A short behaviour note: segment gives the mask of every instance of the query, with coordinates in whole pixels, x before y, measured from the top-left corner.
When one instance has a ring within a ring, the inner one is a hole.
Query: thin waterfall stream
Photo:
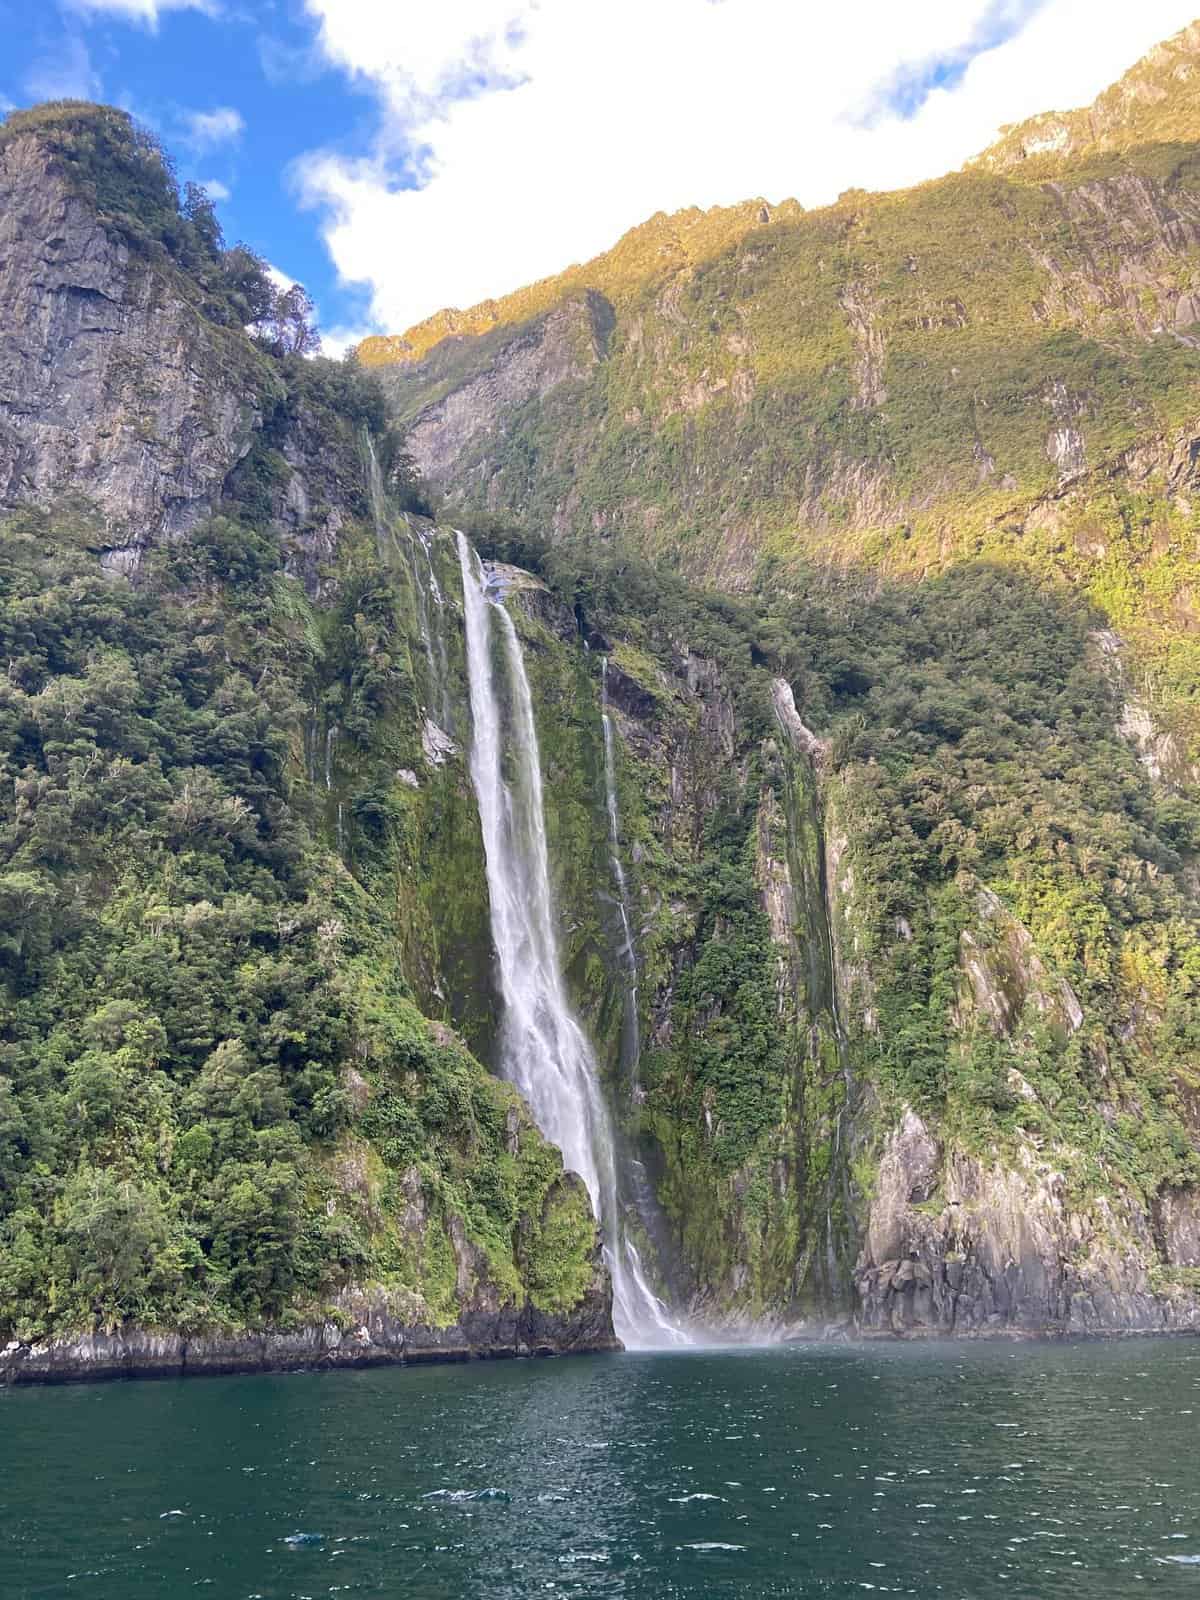
[[[618,956],[626,971],[628,981],[623,993],[622,1047],[623,1065],[629,1077],[631,1096],[636,1100],[639,1094],[638,1074],[641,1050],[639,1015],[639,976],[636,947],[632,929],[627,882],[620,851],[620,822],[616,787],[614,733],[608,698],[608,660],[606,655],[601,661],[601,707],[605,768],[605,789],[611,865],[622,932],[622,941]]]
[[[448,657],[443,616],[444,596],[434,565],[431,536],[423,530],[414,531],[408,520],[396,514],[390,504],[372,438],[364,428],[362,435],[362,448],[365,459],[370,504],[380,562],[387,563],[390,547],[405,565],[411,578],[418,627],[427,668],[427,712],[445,732],[452,727]]]
[[[504,1011],[500,1031],[500,1068],[524,1096],[543,1134],[561,1149],[566,1166],[584,1180],[601,1226],[614,1293],[613,1318],[618,1336],[630,1347],[653,1348],[690,1343],[648,1284],[634,1244],[624,1229],[618,1192],[616,1143],[593,1049],[570,1004],[563,979],[548,861],[539,751],[530,690],[520,640],[500,596],[491,591],[478,555],[461,532],[457,537],[463,584],[472,731],[469,766],[478,804],[485,851],[491,926]],[[498,684],[492,644],[497,638],[506,682]]]

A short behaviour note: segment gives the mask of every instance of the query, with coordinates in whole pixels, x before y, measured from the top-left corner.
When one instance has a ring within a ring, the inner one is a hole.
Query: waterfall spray
[[[646,1348],[689,1343],[648,1285],[634,1245],[624,1231],[618,1198],[615,1140],[592,1048],[567,999],[557,939],[547,853],[539,749],[522,647],[507,609],[490,595],[480,559],[461,532],[457,536],[463,584],[472,729],[470,765],[484,840],[492,933],[504,1010],[500,1033],[501,1071],[521,1090],[543,1134],[561,1149],[566,1165],[584,1180],[604,1234],[606,1258],[613,1281],[615,1330],[627,1345]],[[493,637],[497,637],[506,681],[502,698],[493,661]]]

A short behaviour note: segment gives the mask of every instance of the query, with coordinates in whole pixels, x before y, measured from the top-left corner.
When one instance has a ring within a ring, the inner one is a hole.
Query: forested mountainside
[[[1113,123],[1094,113],[1084,159],[1113,171],[969,172],[900,197],[850,197],[826,214],[748,209],[647,224],[604,261],[483,312],[491,332],[441,323],[409,339],[420,359],[379,369],[307,357],[303,305],[279,302],[249,251],[226,248],[204,196],[178,193],[158,148],[119,111],[64,103],[0,122],[0,630],[4,631],[0,807],[0,1326],[11,1376],[610,1347],[612,1289],[588,1195],[496,1069],[507,1061],[495,885],[480,820],[481,662],[495,678],[492,759],[517,831],[543,834],[555,956],[611,1119],[617,1194],[602,1205],[605,1243],[626,1238],[675,1327],[715,1337],[825,1331],[1003,1333],[1169,1330],[1200,1327],[1200,822],[1188,744],[1189,572],[1197,540],[1185,419],[1196,348],[1183,313],[1196,239],[1177,202],[1170,334],[1074,290],[1031,318],[1028,218],[1052,203],[1073,238],[1067,193],[1184,195],[1188,148],[1101,149]],[[865,243],[925,220],[919,283],[954,254],[953,215],[994,240],[985,259],[957,241],[985,305],[959,326],[905,327],[892,297],[884,340],[839,304]],[[1048,351],[1091,397],[1079,474],[1044,455],[1057,415],[1035,397]],[[972,469],[958,458],[953,407],[935,439],[933,396],[969,358],[991,433]],[[1130,76],[1132,104],[1167,107],[1199,41],[1193,29]],[[1097,209],[1086,259],[1125,249],[1125,223]],[[1065,531],[1102,508],[1103,553]],[[951,206],[979,183],[1016,198]],[[472,643],[466,610],[499,624]]]
[[[417,461],[457,515],[488,512],[558,537],[617,541],[727,589],[801,587],[828,564],[912,577],[973,557],[1028,561],[1040,576],[1075,583],[1105,610],[1151,679],[1161,718],[1197,753],[1190,708],[1197,680],[1194,533],[1200,394],[1200,22],[1154,51],[1088,111],[1034,118],[961,171],[902,193],[845,192],[834,206],[806,213],[793,202],[655,216],[599,259],[472,311],[443,313],[400,337],[365,340],[359,357],[381,373]]]
[[[378,394],[353,368],[296,354],[306,335],[246,250],[225,250],[203,197],[180,199],[157,147],[120,112],[68,103],[10,116],[0,128],[0,501],[9,509],[0,540],[3,648],[0,915],[0,1318],[14,1371],[163,1370],[612,1343],[608,1292],[586,1194],[535,1128],[514,1091],[484,1070],[458,1032],[416,1006],[401,909],[412,842],[395,798],[397,767],[426,768],[411,651],[417,628],[410,577],[372,525],[365,452],[394,450]],[[447,868],[468,878],[480,853],[460,771],[444,774],[435,827],[466,835],[466,855]]]

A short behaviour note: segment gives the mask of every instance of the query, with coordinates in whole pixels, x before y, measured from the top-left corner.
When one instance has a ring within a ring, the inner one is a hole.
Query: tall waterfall
[[[583,1178],[602,1228],[614,1292],[614,1325],[626,1345],[644,1348],[688,1343],[646,1281],[633,1241],[625,1234],[619,1205],[613,1127],[602,1094],[594,1052],[568,1001],[562,973],[549,873],[539,753],[531,697],[521,645],[508,612],[490,593],[480,560],[461,532],[457,537],[462,574],[472,723],[470,770],[477,797],[485,850],[492,933],[504,1010],[500,1035],[501,1069],[523,1094],[543,1134],[561,1149],[566,1166]],[[493,635],[498,635],[506,683],[500,689],[493,659]]]

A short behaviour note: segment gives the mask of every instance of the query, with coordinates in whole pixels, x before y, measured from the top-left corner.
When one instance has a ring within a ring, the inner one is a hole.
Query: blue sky
[[[369,287],[341,284],[314,214],[301,207],[292,163],[317,144],[350,153],[370,145],[376,122],[373,98],[328,61],[316,47],[315,20],[289,3],[228,7],[217,17],[192,8],[162,11],[155,26],[115,14],[13,0],[0,0],[0,35],[8,42],[0,69],[0,98],[16,104],[63,94],[120,104],[157,132],[175,160],[180,178],[213,183],[227,241],[243,240],[309,288],[331,324],[360,322],[369,298]],[[236,119],[211,115],[224,109],[237,113]]]
[[[183,177],[210,183],[228,240],[243,240],[311,290],[334,350],[365,330],[398,331],[445,305],[468,305],[593,255],[654,211],[793,196],[810,206],[827,202],[845,187],[898,187],[958,166],[1007,123],[1043,109],[1084,104],[1152,45],[1190,21],[1200,0],[1139,0],[1136,6],[1093,0],[844,0],[836,7],[790,0],[547,0],[0,0],[0,108],[68,94],[124,105],[161,136]]]

